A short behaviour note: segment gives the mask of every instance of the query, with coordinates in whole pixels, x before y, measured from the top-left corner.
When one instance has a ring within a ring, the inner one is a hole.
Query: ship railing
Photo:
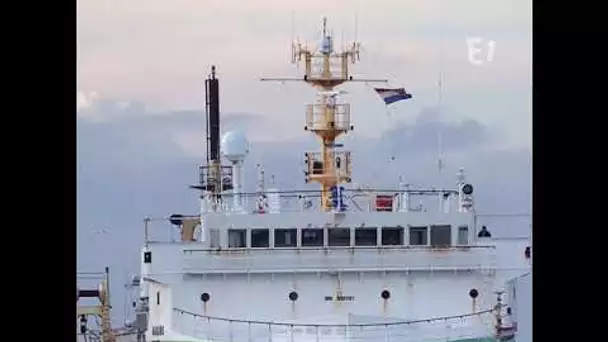
[[[406,246],[374,248],[365,248],[361,247],[295,248],[251,249],[225,249],[193,248],[184,250],[182,262],[183,272],[192,274],[203,273],[271,273],[294,272],[319,272],[332,271],[351,272],[374,271],[382,270],[389,271],[474,271],[474,270],[491,272],[497,269],[497,259],[492,246],[477,246],[444,248],[440,249],[428,247],[422,248],[415,248]]]
[[[306,124],[305,129],[312,131],[332,130],[347,131],[351,130],[350,113],[350,105],[346,103],[326,104],[320,103],[308,104],[306,107]],[[329,111],[329,117],[333,116],[333,121],[326,121],[326,111]]]
[[[346,188],[341,194],[343,198],[344,207],[349,211],[362,212],[369,212],[378,211],[387,212],[399,210],[399,194],[408,193],[411,203],[421,203],[417,206],[410,206],[409,211],[439,211],[439,198],[446,193],[455,198],[457,190],[424,189],[410,190],[371,188],[363,188],[350,189]],[[230,191],[225,192],[222,196],[220,206],[220,211],[227,212],[239,211],[247,213],[265,213],[274,212],[268,206],[260,210],[259,198],[263,196],[276,198],[278,205],[276,212],[319,212],[322,193],[319,189],[312,190],[270,190],[262,192],[242,192],[237,194],[242,198],[243,206],[238,208],[233,207],[233,198],[236,194]],[[457,210],[455,200],[452,211]]]
[[[324,61],[322,56],[311,56],[310,72],[306,74],[307,78],[311,80],[321,80],[326,79],[324,73],[325,70],[324,65]],[[348,75],[343,72],[347,70],[342,68],[342,60],[335,56],[330,59],[330,66],[329,64],[330,75],[329,79],[338,80],[344,80],[348,79]]]
[[[261,321],[234,319],[201,315],[188,311],[175,308],[173,312],[173,327],[176,332],[198,339],[209,341],[222,341],[239,342],[243,341],[260,342],[295,342],[356,341],[401,341],[454,341],[479,338],[483,339],[493,336],[493,309],[458,315],[432,318],[407,320],[399,320],[380,317],[351,315],[345,316],[343,324],[313,324],[290,322]],[[331,322],[331,318],[321,318],[316,321]]]
[[[329,151],[329,159],[335,161],[331,174],[342,181],[349,182],[351,181],[352,167],[352,162],[351,153],[347,151]],[[329,176],[325,173],[323,163],[324,157],[322,153],[318,152],[306,152],[305,155],[307,167],[306,176],[307,181],[326,177]],[[320,197],[320,191],[317,191]],[[279,198],[281,197],[279,193]],[[302,204],[300,200],[300,204]]]
[[[475,213],[476,227],[488,226],[495,240],[515,240],[530,239],[532,235],[532,213],[517,212],[513,213]]]

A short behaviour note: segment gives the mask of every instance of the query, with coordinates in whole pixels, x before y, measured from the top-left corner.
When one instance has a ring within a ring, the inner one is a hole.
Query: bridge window
[[[404,244],[404,227],[382,227],[382,246],[396,246]]]
[[[270,243],[269,229],[252,229],[251,232],[251,247],[256,248],[268,248]]]
[[[459,227],[458,228],[458,239],[457,244],[460,245],[469,245],[468,239],[469,241],[468,234],[468,226],[461,226]]]
[[[324,245],[324,230],[320,228],[307,228],[301,230],[302,237],[301,238],[301,243],[303,247],[315,247]]]
[[[328,228],[328,246],[350,246],[350,228]]]
[[[274,247],[297,247],[297,229],[274,229]]]
[[[246,230],[244,229],[229,229],[228,232],[228,247],[231,248],[245,248],[246,246]]]
[[[436,247],[447,247],[451,246],[451,225],[432,225],[430,232],[430,242],[431,246]]]
[[[428,231],[427,227],[410,227],[410,231],[409,244],[415,246],[424,246],[428,245]]]
[[[355,228],[355,246],[377,246],[377,228]]]

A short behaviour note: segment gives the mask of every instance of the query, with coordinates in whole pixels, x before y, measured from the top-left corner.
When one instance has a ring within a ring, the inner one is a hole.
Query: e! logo
[[[468,60],[471,64],[476,65],[483,65],[484,61],[475,57],[479,54],[483,52],[484,49],[478,46],[482,44],[484,40],[479,37],[469,37],[466,39],[468,48]],[[485,61],[492,62],[495,52],[496,45],[495,41],[491,40],[487,44],[487,49]]]

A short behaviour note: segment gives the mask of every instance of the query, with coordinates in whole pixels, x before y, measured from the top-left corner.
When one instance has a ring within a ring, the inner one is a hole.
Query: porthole
[[[293,291],[291,292],[290,292],[288,296],[289,300],[292,300],[290,301],[295,302],[298,298],[299,297],[297,292]]]
[[[476,299],[477,298],[479,294],[477,289],[471,289],[469,292],[469,296],[473,299]]]
[[[210,296],[208,292],[207,294],[206,292],[201,295],[201,301],[205,302],[205,303],[209,301],[210,300]]]
[[[380,295],[382,299],[386,300],[389,299],[391,295],[389,291],[387,290],[383,290]]]

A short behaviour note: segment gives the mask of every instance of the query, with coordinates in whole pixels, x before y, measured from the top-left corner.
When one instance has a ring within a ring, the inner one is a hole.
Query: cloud
[[[79,91],[78,93],[77,91],[77,112],[88,107],[98,98],[98,94],[95,92],[87,93]]]
[[[96,1],[80,0],[78,17],[79,45],[79,86],[83,89],[94,89],[108,98],[125,98],[145,103],[149,110],[165,112],[169,109],[199,109],[204,107],[204,79],[210,65],[217,64],[221,81],[222,110],[226,112],[257,113],[274,134],[264,134],[267,140],[280,141],[302,132],[302,108],[296,105],[314,101],[309,87],[302,84],[267,84],[258,82],[261,76],[293,76],[303,71],[289,64],[290,42],[294,33],[312,46],[317,43],[321,16],[327,15],[337,45],[355,38],[354,13],[358,13],[358,38],[363,42],[362,61],[350,68],[356,77],[387,78],[393,86],[405,86],[415,94],[416,100],[402,108],[400,115],[409,119],[423,108],[436,104],[438,75],[441,67],[444,75],[443,101],[459,119],[472,118],[485,125],[505,127],[504,144],[531,147],[531,6],[528,0],[397,1],[393,0],[365,1],[337,1],[328,6],[317,1],[303,3],[267,0],[244,4],[240,1],[194,1],[190,0],[160,1]],[[372,136],[380,134],[373,122],[386,111],[364,85],[346,86],[358,126],[371,128],[362,133]],[[466,40],[470,35],[497,42],[494,60],[482,66],[469,64]],[[183,144],[193,145],[195,137],[179,136]],[[442,54],[444,60],[442,68],[439,61]],[[292,12],[295,18],[292,31]],[[261,17],[266,20],[249,20]]]
[[[519,79],[530,79],[531,51],[531,6],[528,0],[396,1],[392,0],[366,1],[336,1],[329,5],[316,0],[311,3],[269,0],[262,0],[246,4],[241,1],[206,1],[176,0],[171,2],[134,0],[129,2],[115,0],[100,2],[79,0],[79,77],[83,87],[100,91],[108,96],[137,99],[150,104],[174,108],[179,104],[201,104],[202,79],[210,64],[219,64],[223,77],[238,96],[252,91],[258,83],[250,82],[263,74],[290,76],[295,70],[289,63],[292,12],[295,13],[295,33],[313,45],[317,43],[321,17],[328,14],[335,36],[336,44],[340,44],[343,30],[346,42],[354,38],[354,14],[358,11],[358,37],[366,48],[361,64],[354,67],[354,71],[364,73],[368,76],[390,76],[392,81],[419,84],[433,84],[436,80],[440,42],[444,40],[446,60],[445,71],[453,76],[445,86],[459,89],[465,81],[470,94],[491,84],[496,88],[511,85]],[[476,36],[497,41],[495,61],[491,67],[474,69],[467,61],[466,36]],[[259,106],[267,99],[257,95],[248,105]],[[279,113],[265,113],[279,118]],[[249,20],[260,16],[266,20]],[[280,111],[289,110],[284,104]]]
[[[399,154],[406,155],[410,153],[428,153],[433,151],[437,151],[438,138],[442,139],[442,149],[447,152],[465,150],[478,147],[480,143],[491,145],[495,140],[495,136],[491,134],[491,129],[474,120],[470,119],[460,121],[453,123],[446,123],[445,118],[442,114],[440,107],[425,107],[417,117],[415,122],[412,124],[401,123],[387,131],[387,139],[392,144],[398,144],[400,147]]]

